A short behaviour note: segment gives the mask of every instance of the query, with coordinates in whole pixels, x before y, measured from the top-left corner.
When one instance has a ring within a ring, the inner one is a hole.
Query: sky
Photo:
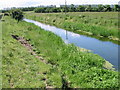
[[[65,0],[0,0],[0,9],[14,7],[29,7],[33,6],[48,5],[57,5],[57,6],[65,4]],[[73,4],[77,5],[82,4],[118,4],[119,0],[66,0],[68,5]]]

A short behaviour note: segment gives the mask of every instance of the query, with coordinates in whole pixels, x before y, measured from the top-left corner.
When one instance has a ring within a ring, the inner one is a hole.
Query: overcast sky
[[[0,9],[14,7],[28,7],[33,6],[48,5],[63,5],[64,4],[65,0],[4,0],[0,0]],[[67,1],[67,4],[78,4],[76,5],[81,4],[118,4],[119,0],[67,0],[66,1]]]

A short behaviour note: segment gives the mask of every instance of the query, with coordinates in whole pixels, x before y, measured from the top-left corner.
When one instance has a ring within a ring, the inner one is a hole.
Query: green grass
[[[0,90],[2,87],[2,23],[0,21]]]
[[[3,73],[3,87],[5,88],[14,87],[25,88],[32,87],[30,88],[41,87],[45,87],[45,85],[41,79],[46,77],[40,73],[47,72],[46,76],[48,80],[47,79],[47,84],[54,87],[61,88],[62,88],[63,84],[68,83],[67,87],[76,88],[74,87],[81,88],[118,88],[118,72],[105,69],[103,69],[103,66],[105,62],[105,60],[99,56],[95,54],[91,53],[85,51],[83,52],[75,46],[71,44],[66,45],[62,40],[61,38],[51,32],[47,31],[44,30],[33,24],[29,23],[23,21],[18,23],[14,20],[9,18],[10,17],[5,17],[5,22],[2,22],[3,26],[3,63],[2,67]],[[12,34],[20,36],[25,38],[26,39],[30,39],[29,43],[33,45],[34,49],[35,52],[42,57],[47,60],[48,64],[44,64],[44,63],[37,59],[27,51],[27,49],[21,45],[18,41],[14,40],[11,36]]]
[[[54,25],[60,28],[61,28],[78,33],[84,32],[85,34],[94,36],[108,38],[112,40],[119,40],[118,29],[118,12],[75,12],[67,13],[67,15],[66,15],[63,13],[36,13],[30,12],[32,13],[26,13],[25,17],[29,19],[31,19],[39,21],[47,24]]]
[[[2,87],[5,88],[13,88],[11,87],[18,88],[27,88],[31,87],[32,88],[45,87],[44,81],[41,79],[45,77],[43,73],[45,72],[49,72],[50,68],[51,70],[51,65],[47,64],[45,64],[39,60],[34,56],[29,53],[27,49],[24,47],[17,41],[10,36],[13,34],[17,34],[23,36],[25,36],[20,34],[24,34],[23,30],[25,30],[25,26],[21,27],[24,23],[22,23],[18,24],[14,21],[10,19],[8,20],[7,21],[8,17],[5,22],[3,22],[3,54],[2,63],[3,77],[2,75],[3,80]]]

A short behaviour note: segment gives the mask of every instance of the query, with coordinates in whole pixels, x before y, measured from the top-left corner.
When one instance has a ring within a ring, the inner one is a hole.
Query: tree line
[[[98,5],[95,7],[94,7],[91,5],[81,5],[77,6],[73,4],[69,5],[66,6],[64,5],[60,7],[31,7],[17,8],[23,11],[33,11],[37,13],[49,13],[56,12],[54,13],[61,12],[108,12],[112,11],[116,12],[120,11],[120,5],[117,5],[117,4],[112,7],[109,5]],[[10,10],[2,10],[2,13],[4,13]]]
[[[14,19],[17,20],[18,23],[19,21],[23,20],[24,16],[23,11],[19,9],[14,9],[4,12],[4,16],[12,16],[10,17]]]
[[[92,7],[92,5],[89,5],[85,6],[79,5],[77,8],[75,5],[71,4],[70,6],[56,7],[39,7],[34,9],[35,12],[38,13],[49,13],[56,12],[54,13],[61,12],[106,12],[115,11],[119,11],[120,10],[120,6],[118,5],[114,5],[114,7],[112,7],[109,5],[99,5],[96,7]]]
[[[0,12],[5,13],[6,12],[10,12],[8,11],[15,9],[13,10],[18,9],[22,11],[35,11],[33,10],[37,7],[27,7],[17,8],[13,7],[15,8],[11,8],[10,10],[0,10]]]

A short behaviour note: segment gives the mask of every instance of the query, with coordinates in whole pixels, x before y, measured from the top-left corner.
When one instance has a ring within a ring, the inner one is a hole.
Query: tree
[[[85,9],[85,11],[90,11],[88,12],[92,11],[91,5],[88,5]]]
[[[64,6],[60,8],[61,10],[61,12],[69,12],[69,8],[66,6]]]
[[[22,8],[18,8],[21,9],[23,11],[32,11],[36,8],[34,7],[24,7]]]
[[[13,18],[19,22],[19,21],[23,19],[23,12],[19,9],[14,9],[16,10],[12,10],[11,13],[12,18]]]
[[[71,4],[69,8],[70,13],[71,12],[75,12],[76,10],[75,6],[73,5],[75,4]]]
[[[4,15],[5,16],[9,16],[10,15],[9,12],[5,12]]]
[[[51,8],[48,8],[44,11],[47,13],[51,13],[51,11],[52,13]]]
[[[103,5],[98,5],[98,11],[101,12],[103,11],[104,7]]]
[[[93,7],[92,6],[91,11],[96,12],[98,11],[98,8],[97,7]]]
[[[118,5],[114,5],[114,11],[119,11],[120,10],[120,6]]]
[[[36,8],[34,11],[37,13],[45,13],[46,8]]]
[[[57,8],[51,8],[51,11],[56,13],[59,12]]]
[[[111,11],[113,9],[109,6],[111,5],[105,5],[103,11],[107,12],[105,11]]]
[[[77,6],[77,11],[80,12],[84,12],[85,11],[85,7],[81,5],[80,4],[78,8]]]

